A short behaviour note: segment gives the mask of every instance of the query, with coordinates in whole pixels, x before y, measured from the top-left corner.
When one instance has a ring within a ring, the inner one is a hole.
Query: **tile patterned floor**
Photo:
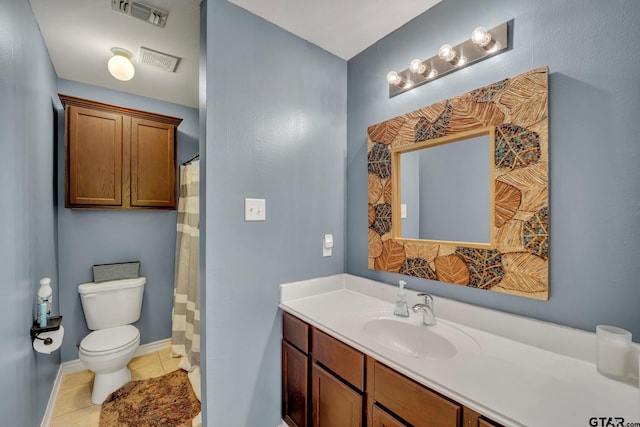
[[[50,427],[98,427],[101,405],[93,405],[90,399],[94,374],[87,370],[64,375],[54,408]],[[128,365],[132,375],[132,381],[160,376],[178,369],[179,358],[172,358],[170,348],[168,347],[159,351],[134,358]]]

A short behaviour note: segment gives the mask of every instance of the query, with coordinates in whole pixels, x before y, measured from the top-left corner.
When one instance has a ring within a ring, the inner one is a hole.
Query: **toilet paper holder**
[[[35,321],[31,328],[30,333],[32,341],[39,339],[45,341],[45,345],[47,345],[47,339],[41,338],[37,336],[41,333],[48,332],[59,330],[61,325],[63,316],[51,316],[49,321],[45,327],[40,327],[38,323]],[[48,340],[52,340],[49,337]],[[51,344],[51,342],[48,343]]]

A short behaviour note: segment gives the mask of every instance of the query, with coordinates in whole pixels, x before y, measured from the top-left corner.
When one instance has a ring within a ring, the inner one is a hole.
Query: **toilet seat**
[[[122,349],[129,346],[139,339],[140,334],[137,328],[131,325],[125,325],[116,327],[98,330],[92,332],[83,339],[80,344],[80,350],[88,355],[105,355],[117,352]]]

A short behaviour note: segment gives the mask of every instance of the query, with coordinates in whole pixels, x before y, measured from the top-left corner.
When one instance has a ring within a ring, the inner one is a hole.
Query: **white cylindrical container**
[[[597,353],[596,354],[597,368],[598,372],[606,376],[616,379],[622,379],[626,378],[627,374],[628,359],[631,347],[631,340],[632,334],[628,331],[617,327],[605,325],[597,325],[596,330]]]
[[[46,304],[46,324],[50,319],[51,315],[52,301],[52,297],[51,278],[45,277],[40,280],[40,287],[38,291],[38,296],[37,300],[38,308],[42,304]]]

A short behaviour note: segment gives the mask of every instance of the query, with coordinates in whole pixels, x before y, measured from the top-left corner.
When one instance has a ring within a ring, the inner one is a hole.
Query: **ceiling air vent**
[[[140,47],[139,54],[138,62],[153,65],[166,71],[174,73],[180,58],[150,49],[144,47]]]
[[[140,2],[131,0],[112,0],[112,9],[116,11],[141,20],[162,28],[164,27],[168,16],[168,12],[156,8]]]

